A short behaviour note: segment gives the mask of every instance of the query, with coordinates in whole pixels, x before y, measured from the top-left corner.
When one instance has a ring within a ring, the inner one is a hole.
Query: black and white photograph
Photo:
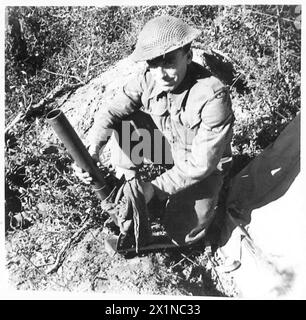
[[[292,2],[272,4],[206,2],[192,3],[108,3],[104,2],[41,4],[7,2],[3,7],[3,100],[4,108],[3,213],[0,221],[3,233],[1,295],[5,299],[22,294],[28,297],[93,295],[96,299],[185,299],[184,306],[151,305],[146,314],[204,315],[203,306],[192,303],[192,299],[240,300],[259,299],[305,300],[306,296],[306,231],[305,198],[301,166],[301,125],[302,5]],[[109,315],[121,315],[143,318],[146,312],[136,307],[123,309],[111,303],[103,312]]]

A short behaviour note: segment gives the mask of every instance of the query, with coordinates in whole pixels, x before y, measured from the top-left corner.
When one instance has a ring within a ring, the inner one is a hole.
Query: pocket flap
[[[164,115],[168,112],[167,105],[167,100],[163,98],[161,98],[157,100],[153,99],[150,99],[148,105],[149,112],[153,115],[160,116]]]
[[[197,113],[187,112],[185,111],[180,113],[179,118],[181,123],[184,127],[192,129],[199,125],[201,121],[201,117],[199,113]]]

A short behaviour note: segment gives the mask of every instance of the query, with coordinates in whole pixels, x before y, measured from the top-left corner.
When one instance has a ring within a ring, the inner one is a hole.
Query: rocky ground
[[[71,243],[69,236],[61,234],[55,237],[52,231],[45,230],[44,226],[36,225],[24,230],[15,231],[9,234],[6,241],[7,257],[7,266],[10,276],[9,280],[12,287],[21,290],[72,292],[97,292],[105,294],[135,295],[178,296],[211,296],[220,297],[237,295],[235,286],[230,276],[226,274],[218,274],[213,267],[212,259],[207,251],[202,247],[186,249],[167,249],[127,257],[117,254],[111,255],[105,247],[105,240],[107,234],[103,227],[94,226],[89,224],[80,235],[80,237]],[[66,247],[65,253],[58,260],[59,254]],[[25,246],[31,247],[31,250],[26,250]]]

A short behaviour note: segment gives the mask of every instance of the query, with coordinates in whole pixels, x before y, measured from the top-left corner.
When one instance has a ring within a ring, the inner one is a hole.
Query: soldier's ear
[[[187,64],[190,64],[191,63],[193,58],[193,53],[191,48],[187,53]]]

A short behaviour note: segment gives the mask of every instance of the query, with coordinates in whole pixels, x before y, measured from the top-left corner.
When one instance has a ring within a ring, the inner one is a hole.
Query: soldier
[[[144,128],[149,132],[153,141],[153,148],[145,148],[153,159],[157,152],[168,152],[160,141],[157,146],[155,133],[157,129],[165,136],[169,144],[173,161],[172,167],[150,182],[142,182],[145,200],[148,205],[153,197],[165,205],[163,220],[167,232],[173,240],[180,244],[191,244],[204,237],[215,215],[215,209],[223,180],[223,163],[231,159],[231,148],[232,128],[234,119],[228,88],[202,66],[192,61],[193,55],[191,48],[191,42],[200,35],[200,31],[188,25],[180,19],[169,16],[160,16],[149,21],[140,33],[135,49],[131,56],[135,62],[146,61],[146,68],[131,81],[124,85],[112,105],[102,107],[88,136],[89,152],[98,161],[101,150],[108,140],[110,128],[116,133],[111,145],[112,157],[112,163],[118,172],[124,173],[127,178],[135,175],[140,164],[132,157],[130,152],[123,142],[127,132],[123,127],[123,122],[131,124],[132,131],[138,133]],[[92,180],[87,174],[76,170],[79,177],[88,184]]]

